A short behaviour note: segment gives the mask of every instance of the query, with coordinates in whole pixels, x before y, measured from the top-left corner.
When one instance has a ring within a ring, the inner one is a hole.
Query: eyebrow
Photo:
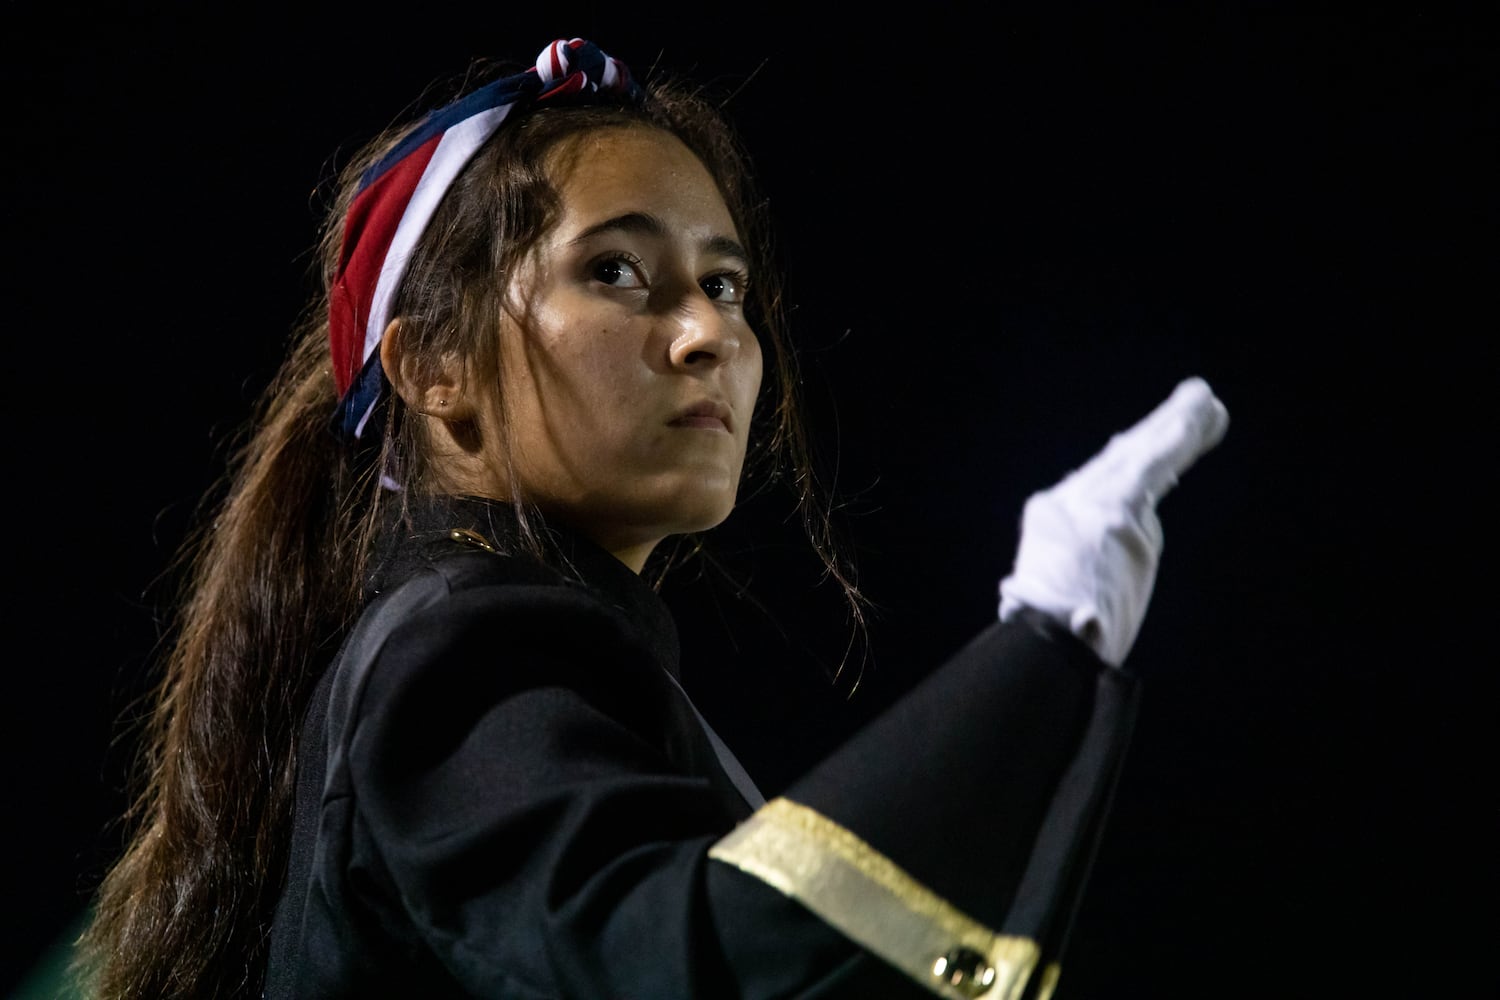
[[[613,231],[663,238],[668,237],[668,228],[659,217],[643,212],[629,212],[588,227],[570,241],[570,245],[577,245],[601,233]],[[703,242],[704,249],[712,253],[731,257],[748,264],[748,253],[738,240],[727,236],[716,235]]]

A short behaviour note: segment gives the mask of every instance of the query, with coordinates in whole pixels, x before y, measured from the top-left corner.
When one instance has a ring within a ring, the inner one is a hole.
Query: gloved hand
[[[999,618],[1007,621],[1024,606],[1042,612],[1085,640],[1107,664],[1120,667],[1137,637],[1154,586],[1163,537],[1156,506],[1195,461],[1219,442],[1228,426],[1228,412],[1203,379],[1194,377],[1180,382],[1168,399],[1130,429],[1115,435],[1096,456],[1049,489],[1032,495],[1025,505],[1017,554],[1012,573],[1000,582]]]

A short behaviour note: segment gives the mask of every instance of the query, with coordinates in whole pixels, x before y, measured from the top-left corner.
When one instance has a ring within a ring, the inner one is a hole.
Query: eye
[[[700,281],[700,287],[708,298],[717,302],[732,303],[741,303],[744,298],[745,289],[748,282],[748,276],[741,272],[722,272],[707,276]]]
[[[591,278],[611,287],[626,288],[643,288],[646,284],[642,271],[641,262],[636,258],[622,254],[615,254],[595,260],[590,266],[590,274]]]

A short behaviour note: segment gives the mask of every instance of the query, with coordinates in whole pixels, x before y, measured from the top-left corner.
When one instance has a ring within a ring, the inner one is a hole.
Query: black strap
[[[766,800],[745,769],[701,713],[676,678],[664,670],[662,671],[680,692],[707,736],[722,768],[750,807],[755,810],[765,805]]]

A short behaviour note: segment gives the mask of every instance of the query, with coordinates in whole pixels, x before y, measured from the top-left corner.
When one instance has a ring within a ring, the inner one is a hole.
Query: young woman
[[[327,293],[266,397],[222,503],[199,540],[159,698],[137,834],[101,889],[85,946],[99,997],[753,997],[1046,996],[1050,991],[1129,729],[1135,681],[1121,668],[1150,596],[1161,539],[1154,505],[1225,429],[1224,407],[1195,379],[1071,476],[1028,501],[1015,566],[1002,583],[998,622],[780,796],[768,803],[677,684],[677,640],[667,609],[641,575],[668,541],[712,528],[730,514],[745,472],[811,485],[774,281],[745,161],[715,109],[670,81],[646,87],[588,41],[551,43],[529,70],[499,78],[380,140],[348,171],[325,238]],[[813,495],[804,491],[812,541],[831,568]]]

